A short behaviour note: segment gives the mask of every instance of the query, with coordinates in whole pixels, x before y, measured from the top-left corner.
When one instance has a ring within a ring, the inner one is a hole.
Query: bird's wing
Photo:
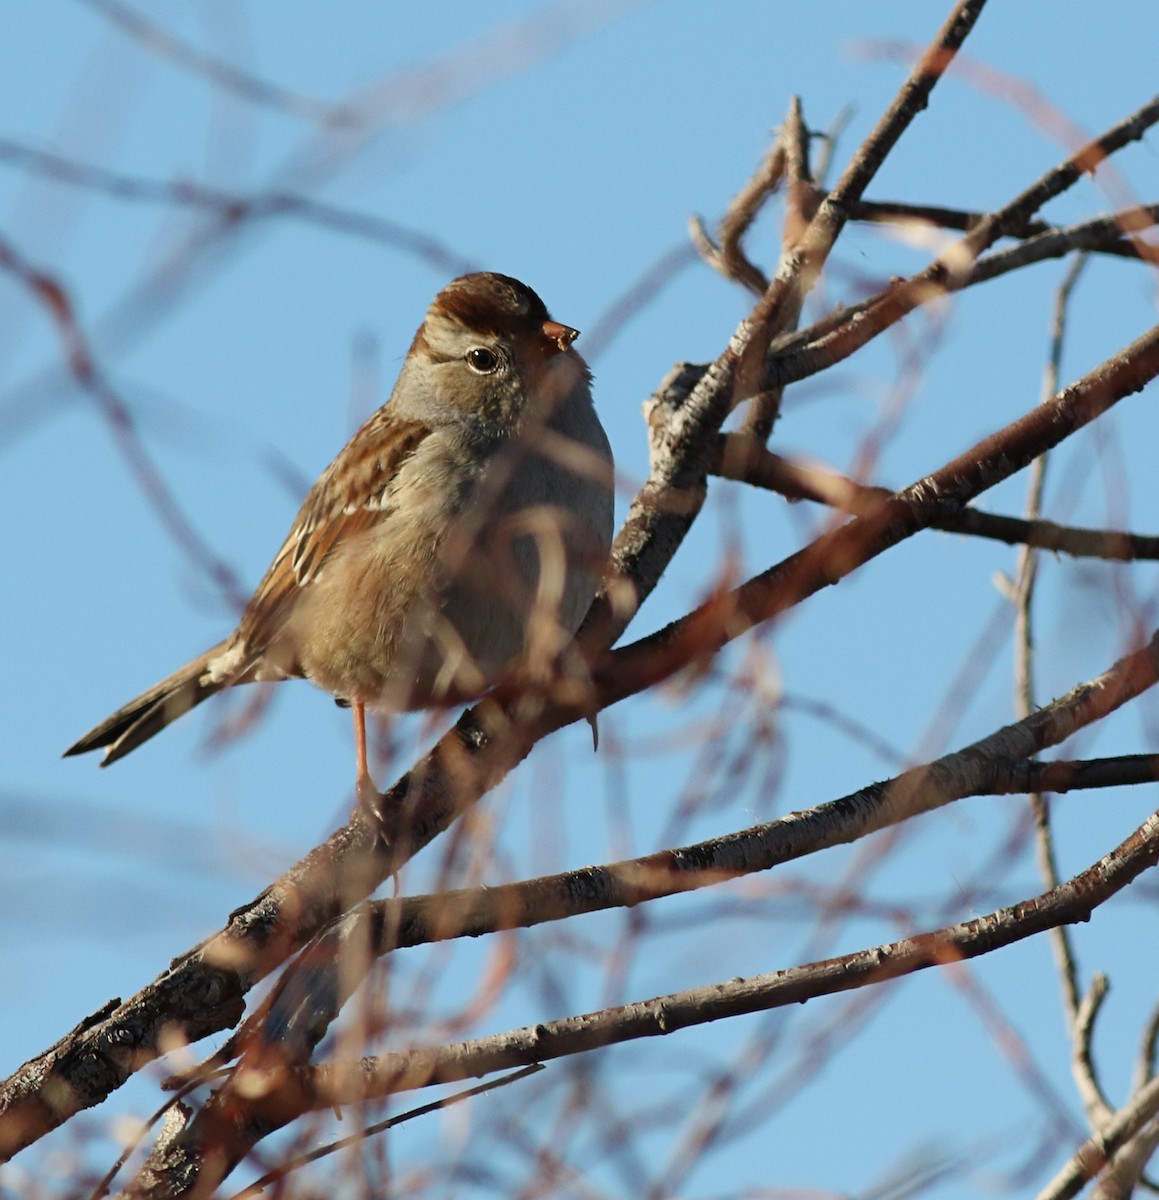
[[[426,423],[391,419],[383,408],[362,427],[311,489],[288,535],[250,601],[238,629],[238,638],[251,662],[272,641],[292,607],[295,595],[320,577],[327,560],[341,544],[388,517],[391,507],[394,483],[402,466],[432,432]]]

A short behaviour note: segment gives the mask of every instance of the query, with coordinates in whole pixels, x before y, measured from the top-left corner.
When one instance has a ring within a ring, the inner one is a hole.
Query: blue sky
[[[66,287],[97,358],[185,518],[246,590],[261,576],[308,485],[388,390],[426,304],[461,262],[517,275],[586,335],[654,263],[684,244],[691,213],[714,222],[759,161],[795,93],[815,129],[851,110],[837,165],[869,130],[905,75],[897,45],[927,41],[949,5],[665,0],[559,4],[222,2],[149,5],[150,17],[190,46],[282,88],[277,104],[224,86],[77,0],[45,0],[8,18],[0,45],[0,236]],[[342,821],[352,799],[349,717],[304,683],[279,688],[251,733],[220,750],[208,744],[224,712],[209,705],[109,771],[59,752],[106,713],[220,638],[236,618],[236,601],[165,531],[90,399],[69,384],[47,314],[10,277],[0,276],[0,470],[11,499],[0,539],[4,656],[0,785],[0,1075],[49,1044],[111,996],[131,994]],[[927,534],[730,653],[705,687],[675,686],[606,714],[599,756],[579,729],[553,737],[482,810],[500,843],[484,879],[520,878],[723,832],[845,793],[897,767],[808,708],[816,700],[855,716],[904,760],[950,749],[1011,719],[1008,619],[993,577],[1015,566],[1009,549]],[[747,1186],[863,1191],[924,1156],[961,1155],[972,1163],[938,1194],[999,1190],[1060,1113],[1080,1128],[1047,945],[1036,941],[979,964],[974,979],[1002,1007],[1059,1101],[1046,1103],[1006,1056],[975,992],[943,971],[895,987],[826,1071],[682,1185],[680,1195],[734,1195]],[[1007,201],[1068,151],[1053,112],[1093,135],[1150,99],[1157,22],[1151,3],[1054,0],[1048,23],[1039,6],[991,4],[966,47],[972,69],[943,82],[869,191],[870,197],[986,208]],[[894,413],[873,477],[900,487],[1031,407],[1038,397],[1058,262],[964,295],[789,396],[776,447],[845,468]],[[857,848],[728,892],[733,907],[711,922],[711,900],[685,898],[656,907],[657,932],[618,986],[625,1000],[792,964],[805,950],[816,911],[806,893],[857,866]],[[674,362],[715,357],[748,307],[746,295],[692,262],[593,355],[597,404],[617,454],[620,516],[648,467],[641,405]],[[915,822],[866,888],[875,903],[950,921],[1038,891],[1030,850],[1006,863],[975,911],[972,881],[1020,820],[1020,800],[974,800]],[[1129,640],[1131,615],[1153,607],[1155,570],[1045,562],[1038,666],[1042,701],[1105,669]],[[718,483],[696,530],[631,631],[643,634],[701,599],[721,571],[755,572],[797,547],[821,514]],[[1154,400],[1144,394],[1051,464],[1046,505],[1055,519],[1155,531]],[[765,1034],[784,1039],[753,1093],[807,1058],[825,1024],[851,1019],[841,999],[608,1054],[598,1068],[650,1091],[697,1095],[689,1077],[742,1060]],[[184,181],[242,196],[284,190],[439,241],[442,258],[297,214],[251,221],[224,237],[203,212],[54,181],[29,169],[29,150],[50,152],[140,181]],[[1156,993],[1152,892],[1139,885],[1080,932],[1084,967],[1109,971],[1114,989],[1099,1039],[1108,1090],[1121,1100],[1139,1031]],[[1155,280],[1136,264],[1092,263],[1077,292],[1062,378],[1076,378],[1155,321]],[[692,795],[746,664],[793,701],[752,779],[681,821],[680,802]],[[541,930],[520,945],[568,977],[561,1008],[529,982],[504,998],[479,1032],[597,1006],[613,984],[597,953],[580,966]],[[1124,837],[1155,801],[1141,790],[1070,798],[1059,806],[1064,868],[1078,871]],[[1045,212],[1064,223],[1158,196],[1154,135]],[[839,247],[820,304],[857,297],[866,283],[917,268],[930,252],[854,227]],[[1153,747],[1158,710],[1146,700],[1076,753],[1118,753]],[[434,1004],[475,988],[486,949],[451,950]],[[881,912],[841,922],[824,954],[898,936]],[[393,779],[432,734],[418,718],[398,724],[380,776]],[[367,136],[326,137],[316,114],[347,102],[374,116]],[[614,913],[576,926],[595,947],[615,945],[629,919]],[[141,1085],[90,1116],[90,1129],[154,1102]],[[679,1132],[658,1130],[642,1143],[650,1172],[678,1154]],[[432,1120],[391,1152],[419,1160],[449,1129]],[[1030,1196],[1060,1160],[1057,1148],[1009,1190]],[[985,497],[985,508],[1021,511],[1024,478]],[[750,238],[753,258],[771,262],[777,229],[766,217]],[[942,708],[957,672],[980,665],[966,701]],[[403,888],[421,891],[440,861],[433,853],[405,873]],[[398,956],[403,991],[438,955]],[[611,1167],[598,1181],[610,1196],[633,1194]],[[915,346],[921,369],[912,387],[902,367]]]

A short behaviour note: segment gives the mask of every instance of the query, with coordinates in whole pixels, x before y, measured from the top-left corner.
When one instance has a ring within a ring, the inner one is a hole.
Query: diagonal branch
[[[835,846],[849,843],[970,796],[1104,788],[1150,783],[1159,778],[1159,756],[1142,754],[1074,762],[1003,758],[1017,739],[1019,751],[1055,745],[1106,712],[1083,707],[1093,684],[1087,682],[1040,714],[1044,721],[1004,728],[964,749],[838,799],[789,814],[784,818],[698,843],[629,860],[514,883],[363,903],[322,933],[287,970],[271,993],[216,1055],[195,1070],[198,1077],[254,1050],[259,1060],[271,1046],[284,1062],[305,1062],[339,1012],[361,984],[374,960],[399,949],[543,924],[687,893],[767,870]],[[1139,659],[1117,663],[1098,684],[1117,674],[1134,675],[1130,698],[1159,679],[1159,633]],[[177,1076],[168,1086],[185,1085],[187,1077]]]
[[[1053,398],[880,504],[877,510],[818,537],[813,543],[730,592],[711,601],[646,638],[612,653],[607,666],[595,671],[601,704],[611,704],[663,679],[691,661],[702,661],[755,625],[774,618],[935,521],[955,515],[981,493],[1024,468],[1038,456],[1095,419],[1124,396],[1140,390],[1159,373],[1159,326],[1154,327],[1125,349]]]
[[[34,147],[10,138],[0,138],[0,162],[67,186],[84,189],[125,202],[165,205],[207,213],[229,224],[288,217],[312,223],[317,227],[378,242],[412,255],[443,274],[457,275],[480,269],[479,265],[428,233],[378,215],[342,207],[293,190],[265,190],[248,193],[230,191],[186,179],[161,180],[127,174]]]
[[[92,398],[108,426],[115,445],[136,484],[175,544],[232,602],[239,612],[245,607],[247,594],[228,565],[218,557],[193,525],[141,441],[131,412],[105,378],[83,331],[68,291],[52,276],[26,260],[15,247],[0,238],[0,269],[18,281],[48,314],[56,328],[64,361],[79,387]]]
[[[771,490],[793,501],[805,499],[825,504],[852,515],[867,515],[894,493],[886,488],[866,485],[833,471],[786,458],[735,435],[719,435],[712,465],[714,475]],[[1017,518],[967,507],[954,514],[931,522],[929,527],[949,532],[978,536],[1012,545],[1024,545],[1080,557],[1119,561],[1151,560],[1159,558],[1159,536],[1064,526],[1048,520]]]
[[[1133,1094],[1129,1102],[1116,1112],[1101,1130],[1083,1143],[1067,1163],[1038,1195],[1038,1200],[1068,1200],[1079,1195],[1083,1188],[1103,1170],[1117,1150],[1145,1129],[1159,1114],[1159,1075]]]
[[[930,96],[979,17],[986,0],[959,0],[896,94],[831,191],[824,198],[793,248],[783,256],[775,277],[748,321],[749,334],[738,354],[735,402],[788,380],[762,380],[769,341],[790,327],[805,295],[809,293],[852,212],[894,146],[918,114],[928,106]]]
[[[1130,239],[1131,235],[1155,224],[1159,206],[1146,205],[1066,228],[1055,226],[1044,220],[1027,220],[1021,228],[1008,228],[1005,236],[1035,242],[1065,234],[1072,240],[1081,229],[1083,236],[1098,241],[1095,245],[1067,247],[1096,250],[1101,253],[1124,257],[1155,259],[1153,249]],[[868,223],[928,225],[965,232],[977,226],[986,216],[984,212],[949,208],[932,205],[863,201],[856,207],[854,219]]]
[[[577,640],[588,653],[598,653],[617,641],[660,578],[702,508],[705,497],[709,443],[737,403],[791,380],[759,379],[771,339],[786,329],[803,296],[808,292],[854,206],[909,123],[927,104],[931,91],[978,18],[985,0],[960,0],[883,115],[855,155],[833,191],[823,201],[791,253],[783,254],[776,278],[736,332],[721,356],[706,367],[684,367],[673,372],[645,407],[652,434],[650,476],[632,504],[611,552],[613,579],[593,605]]]
[[[353,107],[330,103],[260,78],[216,57],[196,48],[118,0],[80,0],[141,44],[148,52],[162,55],[180,67],[208,80],[214,85],[252,102],[274,108],[285,113],[336,128],[356,124],[359,115]]]
[[[739,282],[759,297],[769,287],[769,281],[761,269],[751,262],[744,251],[742,240],[767,200],[780,184],[785,169],[785,144],[779,131],[772,146],[755,173],[731,202],[719,226],[716,242],[711,238],[701,217],[690,218],[689,231],[692,243],[700,257],[725,278]]]
[[[978,957],[1063,924],[1089,920],[1093,911],[1159,860],[1159,813],[1155,813],[1112,851],[1072,879],[1035,898],[962,923],[846,955],[762,975],[693,988],[644,1001],[436,1048],[397,1052],[352,1063],[290,1069],[239,1070],[231,1086],[211,1097],[192,1128],[151,1158],[146,1168],[157,1182],[182,1165],[184,1152],[199,1146],[218,1178],[224,1177],[249,1148],[252,1128],[272,1132],[309,1111],[358,1103],[412,1089],[564,1057],[641,1038],[667,1035],[680,1029],[874,985],[932,967]]]

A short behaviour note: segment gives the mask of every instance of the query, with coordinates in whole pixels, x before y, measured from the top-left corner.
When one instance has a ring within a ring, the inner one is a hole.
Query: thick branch
[[[978,495],[1027,466],[1035,458],[1102,414],[1121,397],[1139,390],[1159,372],[1159,329],[1158,325],[1088,375],[941,468],[883,502],[872,515],[862,516],[816,539],[813,543],[727,594],[718,597],[652,635],[614,653],[595,677],[602,704],[612,703],[661,680],[690,661],[703,660],[759,622],[772,619],[823,588],[831,586],[874,557],[939,520],[955,515]]]

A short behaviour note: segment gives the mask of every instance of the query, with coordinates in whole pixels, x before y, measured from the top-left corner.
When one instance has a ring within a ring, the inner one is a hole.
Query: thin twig
[[[784,148],[784,172],[787,185],[784,224],[782,232],[782,258],[792,254],[816,214],[821,197],[813,182],[809,161],[809,133],[804,121],[799,99],[794,97],[780,135],[780,143]],[[782,387],[772,387],[759,392],[751,398],[739,431],[739,436],[750,438],[756,444],[763,445],[768,441],[780,412],[784,391]],[[804,298],[803,292],[797,294],[795,306],[789,304],[784,311],[782,332],[788,332],[797,327]]]
[[[103,376],[76,315],[69,293],[55,278],[30,263],[9,243],[0,239],[0,271],[5,271],[22,284],[51,317],[62,346],[62,356],[74,380],[94,401],[133,480],[178,548],[220,589],[240,613],[249,595],[233,571],[201,536],[178,503],[164,477],[141,442],[132,413]]]
[[[767,370],[769,341],[784,330],[780,323],[809,290],[847,219],[848,208],[856,203],[909,123],[925,107],[938,78],[977,20],[984,0],[959,0],[920,64],[910,73],[884,116],[879,120],[801,238],[801,252],[783,256],[775,281],[734,334],[722,356],[705,368],[677,368],[645,407],[650,423],[651,468],[649,478],[634,500],[611,552],[611,583],[594,601],[576,641],[585,652],[597,653],[617,641],[654,587],[700,512],[707,494],[705,450],[733,408],[765,387],[775,387],[788,380],[760,377]]]
[[[1142,1034],[1140,1049],[1132,1082],[1132,1091],[1137,1091],[1155,1077],[1157,1046],[1159,1046],[1159,1002],[1153,1008]]]
[[[1015,255],[1016,261],[1029,262],[1052,256],[1041,254],[1042,249],[1058,239],[1065,240],[1068,250],[1086,249],[1111,256],[1154,259],[1154,248],[1140,243],[1134,235],[1154,226],[1159,206],[1145,205],[1123,210],[1118,214],[1063,228],[1040,219],[1028,220],[1019,228],[1007,228],[1005,236],[1035,242],[1036,256],[1022,259]],[[986,217],[984,212],[931,205],[865,201],[858,206],[854,219],[871,223],[928,225],[965,232],[974,228]],[[992,255],[982,261],[993,262],[998,256]]]
[[[356,1133],[321,1146],[308,1153],[288,1159],[233,1196],[230,1200],[248,1200],[293,1172],[349,1146],[359,1144],[369,1138],[425,1115],[446,1109],[470,1099],[515,1083],[546,1069],[543,1064],[534,1063],[513,1072],[499,1079],[480,1084],[427,1104],[417,1106],[391,1118],[370,1124]]]
[[[968,232],[980,224],[988,214],[980,210],[969,210],[937,205],[889,201],[877,201],[863,200],[855,207],[852,219],[863,223],[904,224],[914,223],[962,232]],[[1049,231],[1054,227],[1044,220],[1029,220],[1020,227],[1007,229],[1007,236],[1023,238]]]
[[[783,256],[776,275],[750,319],[748,333],[737,355],[733,402],[737,403],[787,380],[767,378],[767,351],[771,340],[787,331],[803,297],[809,294],[852,211],[899,139],[919,113],[928,107],[930,96],[980,16],[985,0],[959,0],[853,158],[831,191],[822,200],[815,215],[791,252]]]
[[[65,186],[80,188],[124,202],[173,206],[207,213],[229,222],[256,221],[286,217],[302,220],[335,232],[366,238],[410,254],[442,274],[458,275],[479,269],[478,264],[425,232],[376,215],[345,208],[295,192],[274,189],[246,194],[228,191],[185,179],[157,180],[118,172],[6,138],[0,138],[0,162]]]
[[[113,1181],[128,1161],[134,1150],[138,1148],[147,1133],[162,1121],[205,1081],[200,1077],[180,1087],[159,1106],[150,1117],[141,1122],[133,1137],[129,1140],[110,1168],[98,1182],[90,1195],[89,1200],[103,1200],[107,1196]]]
[[[665,251],[620,295],[611,301],[589,329],[584,330],[582,345],[584,357],[594,364],[631,319],[639,313],[686,268],[696,262],[696,251],[686,242],[682,242]]]
[[[600,696],[611,703],[684,667],[690,661],[703,661],[743,632],[786,611],[942,517],[956,513],[984,491],[1011,476],[1101,414],[1125,394],[1139,390],[1159,373],[1159,329],[1158,325],[1086,377],[1064,389],[1050,404],[1040,406],[883,503],[872,515],[861,516],[816,538],[811,544],[732,591],[716,597],[688,615],[609,656],[607,669],[598,666],[594,674]]]
[[[806,500],[824,504],[852,515],[868,515],[895,493],[887,488],[862,484],[837,472],[777,454],[731,434],[719,435],[709,469],[719,477],[771,490],[793,501]],[[1027,545],[1076,557],[1120,561],[1151,560],[1159,558],[1159,536],[1058,525],[1052,521],[1026,519],[988,513],[968,505],[957,513],[932,521],[930,527],[945,531],[991,539],[1011,545]]]
[[[693,216],[689,221],[689,234],[693,246],[703,260],[725,278],[742,284],[757,296],[762,295],[769,284],[767,277],[745,254],[742,241],[766,201],[777,190],[784,172],[785,152],[782,132],[778,131],[771,147],[755,173],[732,201],[719,225],[716,241],[709,234],[701,217]]]
[[[1036,235],[1013,247],[982,255],[954,286],[964,289],[1043,261],[1063,257],[1077,251],[1126,255],[1140,261],[1154,256],[1146,241],[1140,238],[1124,239],[1123,230],[1129,228],[1136,232],[1154,228],[1159,220],[1159,203],[1139,207]],[[839,361],[845,354],[830,358],[838,334],[864,324],[871,318],[879,322],[882,306],[891,294],[884,291],[864,301],[845,306],[799,331],[776,339],[768,367],[770,379],[787,385],[808,378]],[[945,294],[943,290],[927,289],[925,293],[908,297],[902,315]],[[868,342],[891,323],[861,331],[865,335],[849,353]],[[891,292],[903,285],[891,284]]]
[[[986,217],[923,270],[866,302],[840,311],[776,345],[765,366],[763,386],[796,382],[843,361],[919,306],[984,278],[986,260],[978,257],[1011,229],[1021,229],[1048,201],[1062,194],[1111,154],[1143,136],[1159,119],[1158,96],[1046,173],[1006,205]],[[1006,261],[1005,271],[1014,264],[1025,265],[1024,255],[1043,252],[1032,245],[1040,239],[1034,239],[989,257]],[[1065,239],[1058,243],[1056,234],[1041,234],[1058,254],[1074,248]],[[1136,210],[1139,221],[1144,220],[1145,210]],[[1141,242],[1140,255],[1148,253]]]
[[[244,99],[338,129],[357,123],[358,111],[350,106],[333,104],[267,81],[194,47],[118,0],[77,0],[99,13],[140,44],[150,53],[161,55],[179,66]]]
[[[846,105],[838,113],[827,130],[813,134],[822,142],[822,149],[817,159],[815,175],[819,185],[824,189],[835,155],[837,145],[842,135],[852,120],[855,110],[852,105]]]
[[[1102,1130],[1092,1135],[1075,1153],[1067,1163],[1038,1195],[1037,1200],[1071,1200],[1106,1167],[1112,1155],[1159,1115],[1159,1077],[1155,1077],[1143,1088],[1133,1094],[1131,1100],[1116,1112]]]
[[[1104,992],[1093,981],[1086,1002],[1081,996],[1073,944],[1068,931],[1058,926],[1049,935],[1061,988],[1067,1027],[1072,1047],[1072,1071],[1091,1131],[1097,1131],[1111,1118],[1112,1110],[1099,1083],[1092,1055],[1093,1024]],[[1018,717],[1028,716],[1036,707],[1033,667],[1033,603],[1039,555],[1031,546],[1023,546],[1019,552],[1015,575],[1016,628],[1015,633],[1015,706]],[[1042,403],[1049,403],[1058,390],[1070,300],[1088,258],[1081,254],[1076,257],[1057,289],[1053,313],[1049,355],[1042,382]],[[1046,886],[1055,887],[1060,877],[1051,824],[1049,798],[1037,789],[1029,793],[1040,872]],[[1043,455],[1031,466],[1025,515],[1030,522],[1040,518],[1049,455]]]

